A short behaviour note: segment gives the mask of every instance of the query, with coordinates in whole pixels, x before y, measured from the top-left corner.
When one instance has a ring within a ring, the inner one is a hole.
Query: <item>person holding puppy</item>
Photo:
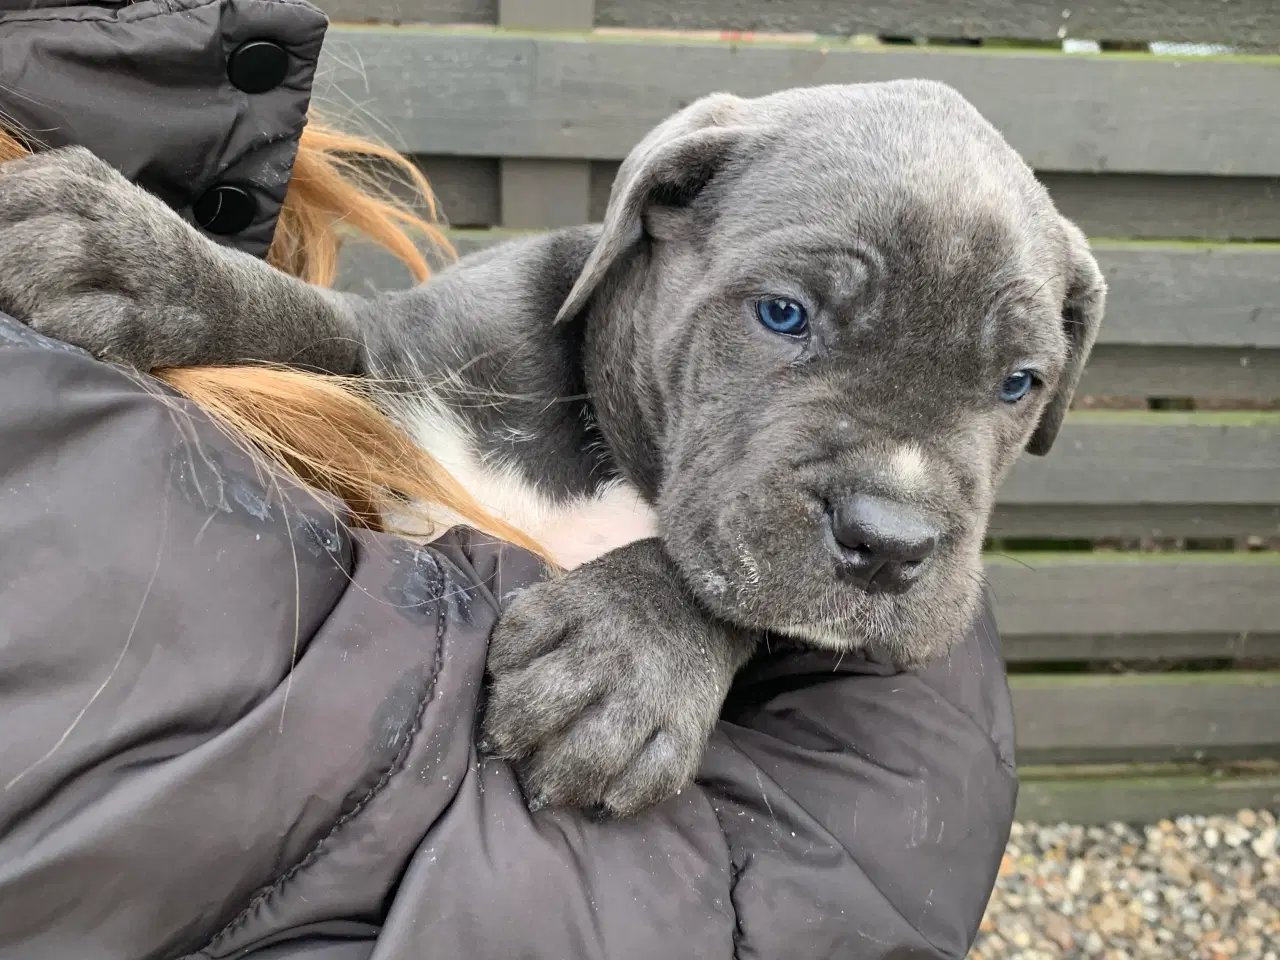
[[[1007,838],[1016,793],[1009,698],[989,604],[951,655],[910,675],[864,657],[825,655],[771,642],[738,677],[693,787],[632,819],[598,822],[581,810],[527,810],[511,765],[478,757],[473,740],[483,697],[486,638],[513,591],[546,576],[543,544],[495,519],[370,405],[357,384],[272,368],[166,370],[163,388],[26,329],[17,317],[0,319],[0,711],[0,958],[238,957],[253,960],[352,960],[368,958],[963,957],[976,932]],[[333,281],[337,221],[346,220],[426,274],[410,234],[432,226],[353,182],[339,158],[377,149],[304,123],[310,81],[326,25],[322,14],[299,0],[196,0],[79,6],[48,0],[0,16],[0,160],[73,142],[87,146],[224,243],[320,285]],[[441,508],[461,525],[426,545],[395,536],[399,493]],[[182,85],[172,82],[173,63],[189,64]]]

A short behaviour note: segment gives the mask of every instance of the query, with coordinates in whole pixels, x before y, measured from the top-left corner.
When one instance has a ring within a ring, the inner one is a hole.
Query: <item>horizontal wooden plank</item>
[[[845,37],[857,33],[911,36],[1056,40],[1066,37],[1105,40],[1212,42],[1261,47],[1280,45],[1280,11],[1268,0],[1236,0],[1228,4],[1206,0],[1132,0],[1121,5],[1101,0],[1068,6],[1046,0],[909,0],[870,2],[866,0],[684,0],[596,0],[596,24],[611,27],[698,30],[731,30],[782,33],[820,33]],[[496,23],[498,0],[320,0],[319,4],[334,21],[417,23]]]
[[[1266,46],[1280,43],[1280,10],[1269,0],[1248,0],[1223,3],[1210,0],[1128,0],[1122,4],[1106,0],[1067,4],[1040,0],[837,0],[597,0],[597,22],[608,26],[697,30],[720,29],[771,32],[812,32],[841,36],[859,33],[947,38],[999,37],[1048,41],[1068,37],[1099,40],[1180,41],[1217,42]]]
[[[1280,397],[1280,349],[1158,346],[1147,347],[1105,343],[1094,348],[1080,388],[1081,396],[1132,397],[1174,397],[1266,401]]]
[[[1019,635],[1002,632],[1001,639],[1006,659],[1011,664],[1026,665],[1053,662],[1133,662],[1221,660],[1280,661],[1280,626],[1275,632],[1260,634],[1221,634],[1217,633],[1084,635],[1073,634],[1053,635]]]
[[[1280,239],[1280,179],[1264,177],[1168,176],[1133,174],[1046,173],[1038,174],[1061,212],[1078,223],[1091,236],[1149,239],[1266,240]]]
[[[1275,633],[1280,622],[1280,554],[1191,552],[1178,554],[1084,553],[1044,553],[988,554],[985,566],[1002,635],[1037,637],[1124,635],[1166,636],[1192,634],[1238,635]]]
[[[1280,672],[1211,672],[1126,675],[1043,676],[1014,675],[1009,678],[1015,714],[1017,758],[1024,764],[1213,759],[1269,759],[1280,757]]]
[[[1022,823],[1099,825],[1116,822],[1142,825],[1183,816],[1233,815],[1240,809],[1280,809],[1280,769],[1273,764],[1259,763],[1256,770],[1208,772],[1191,765],[1147,768],[1131,765],[1073,768],[1020,767],[1020,788],[1015,817]]]
[[[1049,457],[1025,456],[1014,466],[1001,491],[1000,503],[1014,505],[1125,505],[1170,504],[1193,505],[1273,505],[1280,501],[1280,414],[1190,414],[1155,412],[1076,412],[1069,417]]]
[[[694,97],[726,89],[749,97],[800,85],[927,77],[952,84],[974,102],[1037,170],[1274,176],[1280,174],[1280,157],[1270,136],[1280,118],[1280,74],[1269,61],[1112,55],[1088,56],[1013,50],[995,53],[891,47],[869,49],[846,43],[723,43],[688,37],[663,39],[570,34],[521,33],[480,28],[370,27],[338,26],[330,31],[316,93],[322,102],[359,103],[395,129],[409,153],[620,160],[649,129]]]
[[[1280,288],[1275,279],[1280,273],[1280,246],[1269,244],[1205,244],[1131,243],[1096,240],[1093,248],[1109,284],[1107,317],[1098,341],[1103,344],[1158,345],[1280,348]]]
[[[317,4],[334,23],[435,24],[496,24],[498,20],[498,0],[317,0]]]
[[[1098,504],[998,504],[988,534],[996,538],[1061,539],[1111,538],[1122,539],[1163,538],[1215,538],[1255,536],[1269,538],[1280,536],[1280,506],[1252,504],[1195,505],[1130,503],[1120,505]]]
[[[1205,244],[1110,241],[1094,240],[1094,249],[1109,284],[1107,317],[1099,337],[1099,345],[1247,348],[1280,349],[1280,286],[1274,279],[1280,275],[1280,244]],[[407,282],[407,273],[377,254],[353,246],[342,282],[366,289],[391,289]],[[451,235],[459,253],[464,255],[519,234],[499,230],[458,231]],[[1259,358],[1264,365],[1256,378],[1248,371],[1241,371],[1242,384],[1267,384],[1275,356]],[[1168,389],[1186,381],[1179,379],[1160,389],[1159,395],[1184,395]],[[1233,389],[1224,396],[1252,395]]]
[[[1280,179],[1251,177],[1199,177],[1049,173],[1040,176],[1063,214],[1074,220],[1091,236],[1132,238],[1228,241],[1280,240]],[[451,224],[463,227],[496,227],[499,192],[496,158],[464,158],[435,155],[418,158],[436,190]],[[618,162],[594,161],[591,165],[589,221],[602,221]]]

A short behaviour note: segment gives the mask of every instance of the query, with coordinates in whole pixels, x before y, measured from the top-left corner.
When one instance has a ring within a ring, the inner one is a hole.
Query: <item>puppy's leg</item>
[[[486,748],[514,762],[533,808],[550,805],[598,809],[615,816],[631,816],[670,797],[692,780],[735,673],[756,649],[757,637],[711,619],[696,603],[685,582],[657,539],[647,539],[624,546],[559,578],[526,589],[513,599],[490,640],[489,667],[492,680],[484,721]]]
[[[331,372],[358,372],[362,364],[361,327],[357,320],[358,301],[296,280],[244,253],[218,245],[195,230],[164,203],[82,148],[63,148],[0,165],[0,308],[45,334],[144,370],[167,366],[234,363],[255,360],[307,365]]]

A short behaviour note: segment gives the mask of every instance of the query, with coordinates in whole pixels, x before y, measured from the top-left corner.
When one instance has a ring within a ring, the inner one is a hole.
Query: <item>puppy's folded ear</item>
[[[576,316],[619,258],[643,238],[645,210],[654,204],[677,205],[688,203],[726,162],[732,151],[749,132],[744,122],[748,100],[726,94],[712,94],[700,99],[657,126],[626,156],[615,178],[600,237],[555,319],[556,324]]]
[[[1043,456],[1049,453],[1069,409],[1098,333],[1105,308],[1106,286],[1102,273],[1083,233],[1075,224],[1064,220],[1068,238],[1068,251],[1066,256],[1067,288],[1062,310],[1062,320],[1068,343],[1068,359],[1062,375],[1027,446],[1027,450],[1034,455]]]

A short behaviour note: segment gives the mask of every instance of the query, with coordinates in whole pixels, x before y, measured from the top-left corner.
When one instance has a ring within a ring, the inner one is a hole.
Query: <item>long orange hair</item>
[[[550,562],[547,552],[534,539],[484,508],[429,452],[422,450],[375,405],[369,382],[263,365],[172,368],[153,371],[153,375],[196,404],[225,433],[250,451],[265,465],[344,502],[351,525],[414,535],[439,527],[442,520],[462,523],[530,550]],[[349,234],[374,243],[397,257],[420,283],[429,277],[431,269],[419,241],[449,259],[454,254],[438,225],[435,201],[427,180],[415,164],[391,148],[309,121],[302,133],[292,175],[266,262],[309,283],[330,287],[336,280],[341,242]],[[26,156],[32,148],[19,137],[0,128],[0,162]]]

